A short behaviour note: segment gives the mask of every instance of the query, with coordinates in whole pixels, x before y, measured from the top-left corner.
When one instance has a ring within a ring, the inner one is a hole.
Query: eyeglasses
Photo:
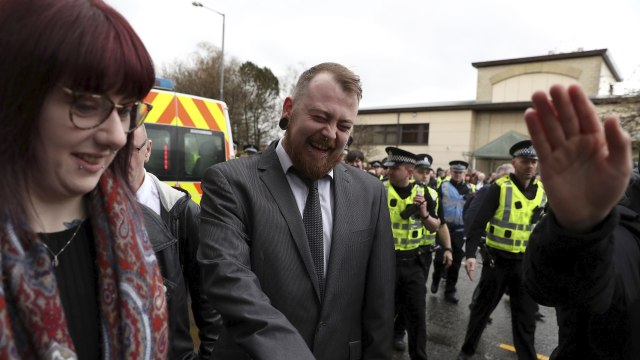
[[[143,143],[138,147],[134,147],[139,153],[145,146],[148,140],[149,139],[145,139]]]
[[[116,104],[109,98],[103,95],[77,92],[65,87],[60,86],[62,90],[73,98],[69,112],[70,119],[74,126],[80,129],[92,129],[97,127],[107,120],[110,114],[116,109],[125,133],[130,133],[141,125],[151,109],[153,105],[140,101],[136,101],[125,104]]]

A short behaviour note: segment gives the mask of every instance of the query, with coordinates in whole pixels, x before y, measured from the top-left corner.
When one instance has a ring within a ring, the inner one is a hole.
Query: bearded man
[[[203,192],[198,260],[203,272],[203,291],[223,317],[226,326],[215,346],[213,359],[310,359],[391,359],[394,305],[395,255],[385,190],[381,182],[361,170],[341,164],[342,153],[349,141],[362,93],[359,77],[343,66],[335,63],[322,63],[302,73],[291,96],[284,100],[280,127],[287,130],[282,140],[272,143],[262,154],[218,164],[206,170],[202,184]]]

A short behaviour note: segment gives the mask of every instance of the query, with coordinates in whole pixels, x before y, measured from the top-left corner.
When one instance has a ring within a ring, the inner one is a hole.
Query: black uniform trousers
[[[400,308],[396,311],[396,315],[394,323],[394,339],[403,338],[405,333],[407,321],[407,311],[401,305]],[[424,270],[424,274],[425,280],[428,279],[428,276],[433,256],[432,245],[422,246],[420,248],[422,252],[423,261],[422,264]]]
[[[426,350],[426,282],[423,251],[419,249],[405,251],[396,251],[396,289],[395,293],[396,311],[396,318],[404,315],[407,324],[408,346],[408,350],[411,360],[418,360],[427,359]]]
[[[452,294],[456,292],[456,287],[462,260],[464,257],[463,244],[464,246],[464,233],[462,227],[455,227],[448,224],[451,240],[451,244],[453,261],[451,266],[447,269],[446,276],[446,283],[445,294]],[[444,255],[444,250],[441,248],[436,251],[434,260],[433,283],[438,285],[445,267],[443,263]]]
[[[538,306],[525,290],[523,286],[523,280],[522,257],[514,257],[514,253],[504,257],[505,251],[490,249],[489,254],[493,258],[495,266],[491,267],[488,261],[484,261],[480,280],[478,284],[478,295],[471,310],[469,322],[462,351],[469,356],[475,353],[481,336],[487,324],[489,317],[500,301],[507,288],[509,289],[511,310],[513,339],[517,355],[519,360],[537,360],[534,344],[535,329],[536,327],[535,316]]]

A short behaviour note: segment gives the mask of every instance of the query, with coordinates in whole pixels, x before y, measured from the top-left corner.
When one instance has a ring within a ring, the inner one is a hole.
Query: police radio
[[[414,203],[407,205],[407,207],[399,214],[401,218],[405,220],[419,212],[420,209],[419,206]],[[424,189],[421,185],[416,185],[416,195],[424,196]]]

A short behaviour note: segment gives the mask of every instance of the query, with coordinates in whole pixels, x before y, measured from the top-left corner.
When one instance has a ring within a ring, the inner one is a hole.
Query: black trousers
[[[407,316],[405,308],[400,307],[397,312],[394,323],[394,338],[403,338],[406,330]],[[425,280],[428,279],[428,276],[433,256],[433,251],[431,250],[431,246],[420,247],[423,251],[423,264]]]
[[[415,251],[396,251],[396,290],[395,294],[396,310],[396,319],[403,318],[406,322],[408,341],[408,351],[411,359],[416,360],[427,359],[426,350],[426,274],[428,268],[424,264],[426,258],[423,251],[413,250]]]
[[[500,256],[501,250],[492,250],[491,254],[495,263],[495,267],[491,267],[488,261],[484,261],[480,280],[477,286],[478,295],[471,310],[469,322],[462,351],[469,356],[475,353],[481,336],[487,324],[489,317],[500,301],[507,287],[509,291],[512,321],[512,333],[518,359],[523,360],[537,360],[534,344],[534,338],[536,325],[535,316],[538,306],[523,288],[522,259],[505,258]]]
[[[447,269],[446,276],[446,284],[445,293],[448,294],[455,293],[462,260],[464,256],[463,248],[464,242],[464,234],[462,228],[456,230],[452,227],[450,227],[450,232],[452,252],[453,262],[451,266]],[[439,284],[444,268],[443,260],[444,258],[444,251],[442,247],[436,251],[434,261],[433,281],[435,284]]]

